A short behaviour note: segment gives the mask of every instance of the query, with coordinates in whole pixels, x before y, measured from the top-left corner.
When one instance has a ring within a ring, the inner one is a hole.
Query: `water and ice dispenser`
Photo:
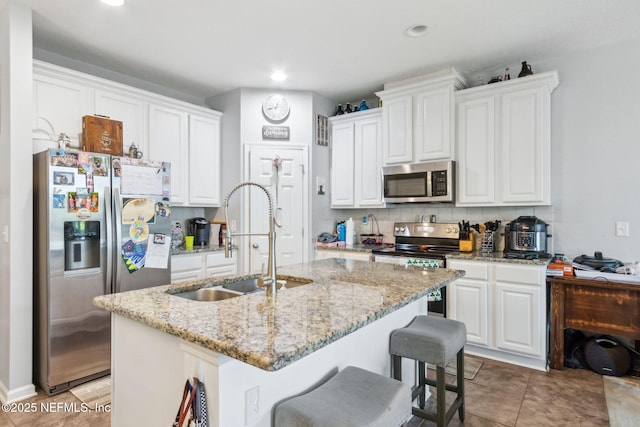
[[[100,221],[65,221],[64,226],[65,256],[65,271],[100,267]]]

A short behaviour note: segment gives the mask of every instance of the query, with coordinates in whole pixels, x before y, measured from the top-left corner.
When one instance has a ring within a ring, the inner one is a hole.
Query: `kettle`
[[[204,218],[200,217],[190,219],[188,225],[188,234],[194,236],[194,246],[204,247],[209,245],[210,231],[210,225],[208,220]]]

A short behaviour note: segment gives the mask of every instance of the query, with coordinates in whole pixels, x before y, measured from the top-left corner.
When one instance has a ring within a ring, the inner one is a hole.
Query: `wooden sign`
[[[121,121],[112,120],[106,117],[96,116],[83,116],[83,132],[82,139],[84,151],[102,153],[117,156],[123,156],[123,125]]]
[[[289,140],[289,126],[262,126],[262,133],[263,139],[268,139]]]

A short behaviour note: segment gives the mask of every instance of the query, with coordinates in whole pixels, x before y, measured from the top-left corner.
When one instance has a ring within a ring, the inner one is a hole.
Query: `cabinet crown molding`
[[[35,74],[74,82],[80,84],[88,84],[95,89],[102,89],[124,93],[130,96],[138,96],[157,103],[174,106],[179,106],[190,112],[202,113],[222,117],[222,113],[204,105],[200,105],[172,98],[152,92],[92,75],[39,60],[33,59],[33,70]]]
[[[399,96],[416,93],[416,91],[451,85],[453,85],[454,89],[458,90],[468,87],[468,82],[453,66],[439,71],[410,78],[393,82],[385,83],[382,91],[375,92],[376,96],[381,98],[393,96]]]
[[[375,116],[377,115],[381,115],[382,109],[380,108],[369,108],[371,109],[350,113],[329,117],[329,122],[334,123],[351,120],[355,120],[362,119]]]
[[[492,94],[500,94],[505,92],[509,92],[515,89],[524,89],[528,87],[532,87],[538,88],[542,86],[546,86],[550,94],[559,84],[558,71],[551,71],[520,78],[516,78],[509,80],[460,90],[455,93],[456,100],[476,96],[484,96],[489,92]]]

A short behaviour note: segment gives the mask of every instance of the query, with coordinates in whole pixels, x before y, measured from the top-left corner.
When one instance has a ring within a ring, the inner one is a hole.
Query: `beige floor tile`
[[[11,423],[11,422],[6,414],[2,412],[0,412],[0,427],[14,427],[13,423]]]
[[[460,422],[456,414],[447,427],[509,427],[505,425],[497,423],[493,421],[487,420],[479,417],[472,414],[467,414],[464,423]],[[413,418],[407,427],[435,427],[436,423],[428,420],[424,420],[417,417],[413,417]]]
[[[531,376],[534,371],[530,369],[494,361],[486,361],[481,368],[474,379],[473,384],[481,386],[496,388],[508,393],[516,395],[522,398],[526,390]]]
[[[0,427],[83,427],[87,426],[96,427],[110,427],[110,412],[98,412],[93,410],[85,405],[68,391],[54,396],[49,396],[40,390],[37,396],[21,401],[20,408],[30,408],[22,411],[2,414],[6,417],[8,424],[3,424],[4,418],[0,415]]]
[[[524,397],[520,414],[516,426],[569,426],[573,425],[588,426],[608,426],[609,424],[602,377],[594,372],[581,370],[566,369],[562,371],[553,370],[548,373],[538,372],[532,374],[527,392]]]
[[[524,392],[518,393],[501,388],[479,385],[471,381],[466,383],[465,388],[465,397],[467,412],[475,415],[487,420],[510,426],[514,426],[518,416]]]

